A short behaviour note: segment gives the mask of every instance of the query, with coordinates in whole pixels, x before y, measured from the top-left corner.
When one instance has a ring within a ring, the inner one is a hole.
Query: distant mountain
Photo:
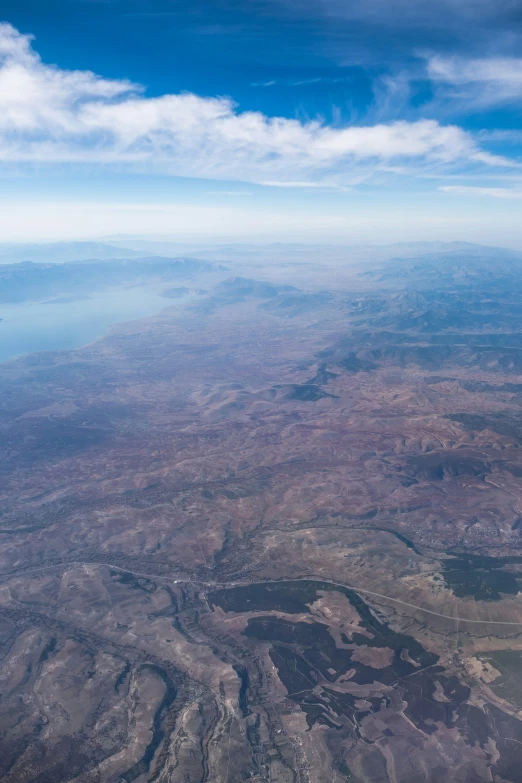
[[[121,249],[130,248],[142,254],[158,254],[164,256],[190,255],[207,260],[240,261],[248,260],[254,263],[276,262],[280,264],[305,263],[314,263],[319,257],[324,261],[361,264],[365,266],[387,262],[395,258],[412,258],[430,254],[448,253],[458,255],[488,253],[502,253],[511,254],[516,251],[484,246],[461,241],[447,242],[438,241],[406,242],[384,245],[358,245],[325,243],[319,244],[284,243],[239,243],[218,238],[213,241],[196,237],[191,240],[181,241],[175,238],[132,237],[112,236],[102,240]]]
[[[510,286],[506,281],[494,280],[464,288],[452,282],[445,287],[439,279],[438,283],[419,285],[417,290],[411,284],[411,290],[389,291],[386,296],[358,295],[346,302],[351,317],[358,317],[365,327],[403,331],[415,330],[420,333],[434,333],[451,329],[477,330],[497,328],[512,328],[513,319],[520,317],[520,306],[518,295],[521,286],[512,278]]]
[[[58,242],[60,243],[32,244],[26,244],[20,245],[16,244],[0,245],[0,264],[15,263],[26,261],[31,261],[37,263],[64,263],[73,261],[94,260],[107,260],[143,257],[143,251],[133,250],[117,247],[108,244],[96,242]]]
[[[269,310],[274,315],[287,318],[291,318],[311,313],[329,305],[333,298],[332,292],[324,291],[306,293],[300,292],[285,294],[260,305],[260,309]]]
[[[242,302],[249,298],[275,301],[282,295],[291,294],[299,290],[291,285],[278,285],[263,281],[240,277],[233,277],[218,283],[204,300],[195,304],[193,309],[197,312],[206,313],[212,312],[218,307]]]
[[[424,253],[413,257],[396,257],[375,269],[365,272],[364,276],[401,286],[421,288],[450,285],[473,287],[477,285],[492,284],[497,288],[512,284],[513,280],[522,281],[522,253],[506,249],[459,243],[457,247],[447,248],[439,252]]]
[[[288,285],[275,285],[271,283],[240,277],[234,277],[217,284],[214,290],[216,295],[227,298],[237,299],[241,299],[247,296],[264,299],[273,298],[284,293],[292,293],[298,290],[294,286]]]
[[[59,297],[76,297],[115,286],[153,281],[168,282],[187,279],[202,273],[223,270],[224,268],[197,259],[183,258],[172,259],[153,256],[146,258],[113,260],[109,263],[105,261],[94,261],[71,262],[62,264],[25,262],[0,266],[0,302],[10,303]]]
[[[462,244],[449,251],[424,253],[414,258],[395,258],[362,275],[366,290],[355,290],[343,296],[350,329],[330,346],[316,354],[321,371],[316,377],[329,379],[328,373],[375,371],[379,368],[414,368],[418,371],[468,370],[520,374],[522,369],[522,252]]]

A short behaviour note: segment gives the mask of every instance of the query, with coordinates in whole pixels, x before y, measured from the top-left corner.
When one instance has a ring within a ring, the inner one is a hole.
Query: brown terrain
[[[522,403],[522,260],[471,246],[343,272],[332,262],[259,268],[240,278],[228,270],[201,280],[208,292],[183,307],[168,308],[156,317],[119,326],[105,339],[76,351],[31,355],[0,366],[1,497],[0,536],[0,779],[8,783],[233,783],[246,780],[276,783],[461,783],[522,781]]]

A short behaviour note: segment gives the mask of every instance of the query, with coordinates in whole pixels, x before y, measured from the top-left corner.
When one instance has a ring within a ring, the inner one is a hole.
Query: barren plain
[[[344,274],[334,262],[291,262],[200,278],[203,292],[194,302],[115,328],[107,338],[76,351],[36,354],[0,365],[1,500],[0,533],[0,779],[9,783],[233,783],[246,780],[276,783],[519,783],[522,779],[522,405],[522,260],[515,254],[467,245],[387,261]]]

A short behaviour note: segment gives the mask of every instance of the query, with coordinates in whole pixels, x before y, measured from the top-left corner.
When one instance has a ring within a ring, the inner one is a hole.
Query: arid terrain
[[[245,780],[272,783],[521,783],[522,769],[522,255],[464,244],[343,266],[336,259],[305,253],[235,264],[223,257],[210,274],[202,262],[195,299],[150,318],[118,326],[104,339],[78,350],[35,354],[0,365],[1,510],[0,523],[0,779],[8,783],[234,783]]]

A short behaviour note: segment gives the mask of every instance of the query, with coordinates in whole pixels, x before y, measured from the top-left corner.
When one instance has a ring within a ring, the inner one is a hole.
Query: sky
[[[366,242],[454,239],[522,247],[522,0],[364,0],[45,0],[2,0],[0,34],[0,241],[84,238],[123,233],[261,241]]]

